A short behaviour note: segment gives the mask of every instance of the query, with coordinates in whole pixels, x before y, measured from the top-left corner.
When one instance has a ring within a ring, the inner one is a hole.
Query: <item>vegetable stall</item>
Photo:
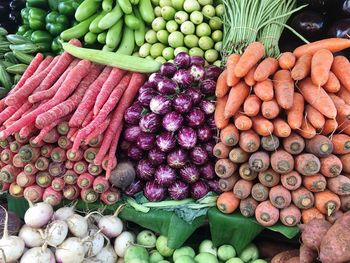
[[[0,255],[0,262],[35,262],[200,263],[329,262],[336,263],[349,262],[350,158],[350,78],[349,1],[281,0],[20,0],[0,2],[0,10],[8,10],[10,20],[0,21],[0,214],[3,221]]]

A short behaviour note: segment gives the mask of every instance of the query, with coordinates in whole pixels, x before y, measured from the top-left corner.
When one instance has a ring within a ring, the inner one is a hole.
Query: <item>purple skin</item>
[[[200,175],[199,171],[195,165],[191,164],[187,164],[179,170],[179,174],[180,174],[182,180],[187,183],[191,184],[199,180],[200,176]]]
[[[145,150],[149,150],[153,148],[155,144],[155,135],[147,133],[141,133],[137,140],[137,145],[140,149]]]
[[[157,85],[153,85],[155,84],[148,81],[147,81],[140,87],[139,92],[139,94],[143,93],[144,91],[149,90],[155,89]]]
[[[209,162],[208,163],[204,165],[199,168],[200,177],[207,180],[212,180],[216,177],[215,172],[215,171],[213,163]]]
[[[128,151],[127,156],[133,160],[141,160],[143,157],[143,151],[135,145],[130,145],[128,149]]]
[[[174,136],[173,136],[171,132],[162,132],[161,134],[157,136],[156,143],[156,144],[161,151],[164,152],[168,152],[173,149],[176,145],[176,140]]]
[[[196,65],[192,65],[189,70],[191,75],[195,81],[203,81],[205,77],[205,70],[203,66]]]
[[[191,65],[196,65],[203,66],[205,65],[205,61],[203,57],[197,56],[192,56],[191,59]]]
[[[212,102],[207,100],[203,100],[199,102],[199,107],[205,114],[210,115],[214,113],[215,111],[215,103]]]
[[[151,99],[157,95],[159,94],[154,90],[148,89],[150,90],[146,90],[138,96],[138,100],[142,105],[143,106],[148,107],[151,100]]]
[[[155,172],[155,182],[160,185],[163,186],[170,186],[175,182],[176,178],[176,171],[167,165],[159,165]]]
[[[172,78],[176,71],[177,71],[177,68],[173,63],[167,62],[163,64],[162,65],[160,68],[160,73],[164,76],[169,77],[167,78]]]
[[[205,182],[201,180],[199,180],[191,185],[190,193],[191,193],[192,198],[196,199],[196,200],[201,198],[205,196],[209,191],[209,188]]]
[[[184,150],[180,148],[171,152],[167,155],[167,162],[169,166],[176,169],[181,168],[185,165],[188,160],[188,156],[185,150]]]
[[[190,157],[193,163],[197,165],[204,165],[208,160],[208,155],[207,151],[203,149],[200,147],[196,147],[192,149],[190,153]]]
[[[138,125],[139,121],[141,118],[141,114],[143,109],[141,105],[137,104],[131,106],[125,111],[124,115],[124,119],[126,123],[131,124]]]
[[[141,192],[144,186],[144,183],[138,179],[135,179],[124,191],[125,194],[129,196],[134,196],[136,193]]]
[[[172,79],[173,80],[182,87],[185,88],[186,88],[190,87],[193,81],[193,78],[189,72],[190,71],[188,71],[184,69],[179,69],[174,75]]]
[[[164,79],[165,77],[160,73],[152,73],[149,77],[148,81],[153,87],[157,87],[158,83]]]
[[[220,189],[219,184],[219,180],[217,179],[213,180],[210,180],[206,182],[209,187],[211,191],[213,191],[218,194],[221,194],[223,191]]]
[[[222,70],[218,67],[213,65],[209,65],[206,69],[206,77],[207,79],[211,79],[215,81],[216,81],[220,74],[221,74]]]
[[[161,117],[158,115],[154,113],[146,113],[141,119],[139,124],[140,128],[143,132],[149,133],[153,133],[157,131],[160,127],[161,123]]]
[[[173,106],[176,111],[180,113],[184,113],[189,112],[192,107],[192,102],[191,97],[183,93],[176,95],[173,100]]]
[[[139,126],[133,126],[126,128],[124,132],[124,138],[129,142],[136,142],[138,137],[141,133],[142,132]]]
[[[207,143],[203,143],[202,146],[205,151],[206,149],[206,153],[207,152],[209,157],[214,157],[213,153],[213,149],[215,145],[215,142],[205,142]]]
[[[207,80],[202,81],[199,86],[200,90],[203,94],[208,95],[210,96],[215,95],[216,83],[215,81],[210,79],[205,79]]]
[[[164,199],[166,196],[166,189],[158,184],[154,181],[149,181],[151,182],[147,182],[144,188],[144,194],[147,199],[152,202],[160,201]]]
[[[211,115],[207,120],[206,122],[211,129],[216,130],[217,130],[215,122],[213,115]]]
[[[157,88],[158,92],[161,94],[167,95],[171,95],[179,92],[179,88],[176,82],[173,80],[166,78],[163,79],[163,80],[158,83]]]
[[[155,173],[155,168],[151,163],[149,160],[146,160],[144,159],[139,161],[136,167],[136,172],[139,178],[144,180],[148,181],[152,179]]]
[[[178,68],[183,69],[187,69],[189,66],[191,62],[191,57],[185,52],[181,52],[177,54],[174,59],[174,63]]]
[[[184,127],[180,129],[177,135],[177,140],[179,145],[182,147],[186,149],[189,149],[194,148],[197,142],[197,138],[196,131],[193,129],[189,127]]]
[[[186,116],[186,120],[188,125],[191,127],[197,127],[201,125],[205,122],[205,115],[204,113],[201,109],[197,108],[193,108]]]
[[[168,189],[168,192],[172,200],[181,200],[187,198],[189,195],[189,185],[181,181],[176,181],[175,183],[171,185]]]
[[[154,165],[159,165],[165,162],[166,160],[166,154],[159,149],[159,148],[156,147],[152,149],[148,152],[148,158],[150,162]]]
[[[194,105],[196,105],[201,101],[202,97],[202,95],[198,89],[190,88],[188,89],[186,89],[185,94],[189,96],[191,99]]]
[[[174,132],[176,131],[182,126],[183,122],[183,118],[179,113],[175,112],[172,112],[168,113],[163,117],[162,124],[164,128],[165,129],[170,132]]]
[[[163,115],[170,112],[171,110],[171,102],[166,96],[162,95],[157,95],[151,99],[150,104],[149,106],[151,111],[156,114],[159,114]]]
[[[204,126],[199,127],[197,130],[197,136],[198,140],[202,142],[206,142],[213,138],[213,133],[211,129],[210,128],[210,127],[204,125]]]

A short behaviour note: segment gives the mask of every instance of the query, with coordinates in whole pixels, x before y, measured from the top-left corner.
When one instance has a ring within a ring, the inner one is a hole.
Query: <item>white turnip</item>
[[[123,258],[119,258],[116,263],[124,263],[125,262]]]
[[[57,220],[64,220],[64,221],[68,219],[69,217],[73,215],[75,210],[76,202],[71,206],[68,206],[62,207],[58,209],[54,212],[54,219]]]
[[[107,240],[108,242],[106,246],[94,257],[93,257],[94,259],[103,261],[105,263],[114,263],[117,261],[118,257],[112,246],[110,244],[109,240]]]
[[[69,230],[75,237],[77,237],[81,238],[86,236],[88,231],[88,224],[87,217],[84,217],[78,214],[73,214],[72,216],[68,217],[67,222]]]
[[[28,201],[30,206],[28,210],[26,212],[24,216],[24,219],[25,223],[31,227],[36,228],[40,228],[47,224],[51,219],[53,215],[53,209],[51,205],[43,202],[37,203],[33,205],[30,201]]]
[[[20,261],[20,263],[54,263],[56,262],[55,257],[52,251],[44,245],[43,247],[34,247],[26,251],[23,255]]]
[[[50,246],[54,246],[54,247],[59,245],[66,239],[68,232],[68,225],[65,221],[61,220],[55,220],[48,225],[45,231],[45,236],[46,240]]]
[[[83,262],[85,254],[85,250],[84,248],[83,241],[76,237],[71,237],[67,239],[66,239],[56,250],[55,254],[57,262],[58,263],[79,263]]]
[[[102,249],[104,245],[104,238],[102,234],[98,230],[94,229],[90,229],[88,232],[88,238],[86,242],[84,242],[85,252],[86,250],[87,257],[92,257],[97,255]]]
[[[44,240],[39,230],[31,227],[27,225],[23,225],[18,235],[24,242],[26,247],[32,248],[33,247],[39,247],[43,245],[44,244]]]
[[[127,231],[123,231],[115,240],[114,247],[114,249],[116,253],[119,257],[124,257],[125,253],[125,252],[129,246],[131,246],[135,241],[135,237],[133,233]]]
[[[99,221],[98,226],[101,230],[103,234],[107,236],[109,238],[114,238],[121,234],[121,233],[123,230],[123,225],[122,221],[118,218],[119,209],[117,209],[117,211],[112,215],[103,216]]]

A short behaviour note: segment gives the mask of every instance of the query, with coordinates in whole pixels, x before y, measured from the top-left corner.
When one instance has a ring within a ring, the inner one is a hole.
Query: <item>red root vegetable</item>
[[[37,185],[33,185],[26,187],[24,190],[24,195],[25,199],[26,199],[34,203],[41,201],[43,196],[44,189],[41,187]]]
[[[19,186],[23,187],[27,187],[34,184],[36,180],[36,179],[35,175],[28,175],[23,172],[21,172],[21,173],[17,175],[16,182]]]
[[[66,199],[71,200],[75,200],[79,197],[80,193],[80,192],[79,188],[75,185],[66,185],[63,190],[63,195]]]
[[[36,184],[40,186],[41,187],[46,188],[51,185],[52,179],[53,179],[48,172],[39,172],[36,176]]]
[[[267,187],[272,187],[278,185],[280,181],[280,175],[271,169],[269,169],[267,170],[259,173],[258,176],[260,183]]]
[[[318,255],[317,252],[317,251],[311,249],[305,245],[303,244],[301,244],[300,249],[300,263],[312,263],[316,260]]]
[[[83,159],[83,152],[80,148],[77,152],[72,152],[71,149],[69,149],[66,154],[68,160],[75,162],[79,161]]]
[[[82,174],[86,172],[87,170],[88,164],[84,161],[78,161],[80,162],[76,162],[74,165],[73,170],[78,174]]]
[[[16,168],[21,168],[25,166],[26,165],[21,159],[19,154],[18,153],[14,155],[13,158],[12,162],[13,166],[18,167]]]
[[[52,161],[57,162],[64,162],[66,159],[66,154],[65,150],[59,147],[54,148],[51,152],[51,157]]]
[[[62,192],[56,191],[50,186],[44,190],[43,197],[43,201],[46,203],[50,204],[51,206],[55,206],[60,204],[63,198]]]
[[[324,219],[314,219],[309,222],[310,223],[299,225],[299,227],[302,232],[301,237],[303,244],[312,249],[320,252],[320,248],[322,240],[332,225],[329,222]]]
[[[251,197],[248,197],[248,198],[241,200],[240,205],[240,211],[243,216],[247,217],[251,217],[255,215],[255,211],[258,204],[258,202]]]
[[[52,149],[53,151],[53,146],[51,145],[43,145],[45,146],[41,147],[41,156],[46,157],[44,158],[49,158],[51,155]]]
[[[292,200],[294,205],[301,209],[305,209],[313,207],[314,203],[314,195],[310,191],[303,187],[301,187],[293,191],[292,192]]]
[[[112,205],[119,201],[121,195],[118,189],[109,188],[111,189],[109,189],[101,194],[100,198],[102,201],[104,203],[108,205]]]
[[[40,171],[44,171],[48,169],[49,165],[49,160],[47,158],[43,157],[39,157],[36,161],[35,164],[35,168]]]
[[[329,190],[340,196],[349,195],[350,193],[350,178],[347,177],[343,175],[339,175],[339,176],[331,178],[328,178],[327,182],[327,186]]]
[[[93,187],[92,186],[94,181],[94,177],[88,173],[86,173],[79,175],[79,177],[77,179],[77,184],[81,189],[85,189]]]
[[[256,220],[263,226],[271,226],[275,224],[279,219],[279,210],[275,207],[272,205],[270,201],[263,201],[265,202],[261,202],[257,207],[255,213]]]
[[[291,194],[287,189],[280,185],[276,185],[278,186],[275,186],[270,189],[269,196],[270,202],[276,207],[280,209],[284,208],[289,206],[291,202]]]
[[[102,173],[102,167],[98,165],[92,164],[90,163],[88,166],[88,173],[94,176],[96,176]]]
[[[302,179],[300,175],[300,174],[295,171],[292,171],[292,172],[285,174],[281,175],[281,182],[283,186],[287,189],[291,191],[298,189],[301,185],[302,183]]]
[[[57,177],[59,178],[54,178],[51,183],[51,186],[53,190],[57,191],[61,191],[63,190],[65,186],[65,182],[63,178]]]
[[[11,182],[9,189],[8,188],[9,193],[11,196],[19,198],[19,197],[23,197],[23,192],[24,188],[18,185],[14,182],[12,184]]]
[[[108,190],[110,186],[109,182],[107,178],[103,176],[99,176],[95,178],[93,182],[93,188],[96,193],[102,193]]]
[[[273,257],[273,260],[272,258],[271,263],[286,263],[288,260],[293,258],[299,255],[299,250],[297,249],[294,250],[284,251],[280,253]]]
[[[252,197],[257,201],[261,202],[267,200],[269,197],[269,188],[260,183],[256,183],[252,188],[251,193]]]
[[[66,184],[70,185],[74,185],[77,182],[78,176],[75,172],[71,170],[67,170],[63,177]]]
[[[291,205],[280,210],[280,219],[283,224],[287,226],[294,226],[298,224],[300,222],[301,218],[301,213],[299,209],[295,205],[291,204]]]
[[[319,172],[320,170],[321,165],[320,161],[315,155],[307,153],[305,153],[297,156],[295,160],[295,169],[301,174],[306,176],[311,175],[313,175]]]
[[[88,188],[90,189],[82,189],[80,195],[81,198],[84,202],[89,203],[93,203],[98,200],[99,194],[95,192],[92,188]]]
[[[271,157],[271,166],[274,171],[281,174],[285,174],[290,172],[293,170],[294,166],[294,160],[293,156],[289,153],[283,150],[278,150],[272,154]]]

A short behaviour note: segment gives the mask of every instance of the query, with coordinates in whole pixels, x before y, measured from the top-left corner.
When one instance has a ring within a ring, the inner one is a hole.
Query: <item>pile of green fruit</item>
[[[146,33],[145,37],[146,43],[140,47],[139,54],[142,57],[147,57],[155,59],[160,62],[172,60],[176,54],[183,51],[188,53],[192,56],[199,56],[204,57],[209,64],[214,64],[220,67],[220,52],[222,47],[223,29],[221,18],[224,12],[224,6],[220,2],[215,4],[213,0],[151,0],[154,6],[154,12],[157,17],[152,23],[151,28]]]
[[[172,249],[167,246],[167,238],[163,236],[156,237],[152,231],[144,230],[137,235],[136,240],[136,244],[130,246],[125,250],[124,261],[126,263],[168,263],[172,262],[177,263],[217,263],[221,262],[230,263],[267,263],[265,260],[259,259],[259,253],[257,247],[253,244],[248,245],[238,256],[233,246],[229,245],[223,245],[217,248],[213,244],[211,240],[205,240],[201,242],[198,248],[198,253],[196,254],[194,249],[188,245],[177,249]]]

